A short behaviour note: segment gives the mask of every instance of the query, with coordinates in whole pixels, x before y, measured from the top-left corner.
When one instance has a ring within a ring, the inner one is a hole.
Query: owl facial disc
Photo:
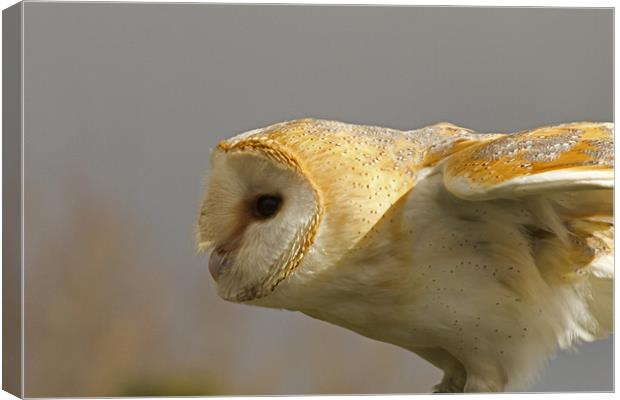
[[[257,299],[269,294],[298,267],[314,239],[320,216],[320,209],[316,193],[310,182],[298,171],[294,160],[282,152],[275,158],[273,148],[267,150],[258,146],[251,146],[225,149],[221,146],[212,153],[212,171],[206,198],[203,204],[199,221],[199,247],[203,250],[212,249],[209,261],[209,270],[217,284],[220,296],[227,300],[241,302]]]

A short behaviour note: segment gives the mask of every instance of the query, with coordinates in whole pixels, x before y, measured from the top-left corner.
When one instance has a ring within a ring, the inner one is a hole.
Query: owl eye
[[[279,209],[281,205],[282,201],[281,197],[277,196],[269,195],[262,195],[257,198],[255,205],[255,214],[260,218],[267,218],[271,217],[276,214]]]

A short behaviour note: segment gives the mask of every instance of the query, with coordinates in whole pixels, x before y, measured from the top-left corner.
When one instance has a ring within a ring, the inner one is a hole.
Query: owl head
[[[269,297],[319,276],[343,257],[364,237],[372,232],[373,227],[382,216],[412,185],[414,173],[410,160],[417,156],[415,143],[403,132],[382,128],[346,124],[332,121],[305,119],[281,123],[245,133],[219,143],[212,153],[207,189],[198,220],[198,246],[200,250],[210,249],[209,270],[217,283],[219,295],[229,301],[246,302]]]

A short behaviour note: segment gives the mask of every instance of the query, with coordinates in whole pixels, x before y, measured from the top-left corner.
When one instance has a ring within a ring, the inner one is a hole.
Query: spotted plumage
[[[613,169],[612,123],[576,123],[545,127],[513,134],[483,134],[447,123],[407,131],[304,118],[250,131],[221,142],[212,154],[210,179],[198,222],[198,243],[200,250],[212,249],[209,266],[222,297],[231,301],[298,311],[415,352],[445,372],[437,391],[496,391],[525,388],[535,379],[542,364],[560,347],[570,348],[580,341],[590,341],[606,336],[611,330],[611,284],[613,276],[613,238],[612,203]],[[267,198],[279,199],[276,207],[256,218],[257,201]]]

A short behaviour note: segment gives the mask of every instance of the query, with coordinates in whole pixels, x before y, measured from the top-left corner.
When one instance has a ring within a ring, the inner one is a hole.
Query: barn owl
[[[547,359],[559,348],[571,348],[580,342],[601,339],[612,331],[613,231],[613,124],[584,122],[550,126],[509,134],[482,134],[446,122],[410,131],[303,118],[253,130],[220,142],[211,154],[210,174],[197,225],[198,250],[211,250],[209,268],[221,297],[234,302],[296,311],[416,353],[445,372],[442,381],[433,388],[438,392],[473,392],[523,390],[533,383]]]

